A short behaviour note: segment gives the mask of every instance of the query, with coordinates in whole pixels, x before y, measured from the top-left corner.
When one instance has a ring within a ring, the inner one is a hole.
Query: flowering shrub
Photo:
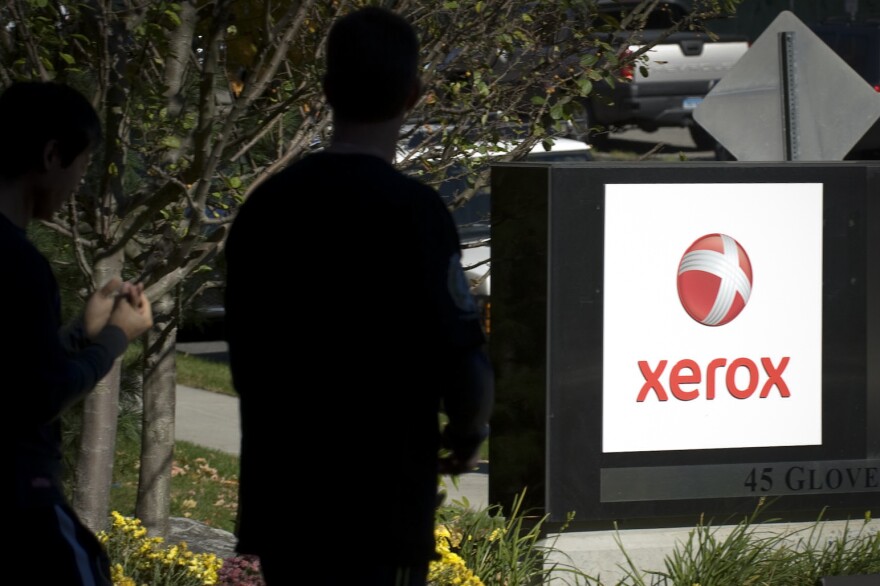
[[[258,556],[239,555],[222,560],[213,554],[197,554],[190,551],[185,542],[166,547],[162,538],[148,536],[139,519],[124,516],[114,510],[111,528],[106,532],[99,532],[97,536],[106,549],[111,561],[111,575],[114,586],[151,586],[155,585],[182,586],[266,586],[261,574]],[[435,529],[436,548],[442,559],[430,562],[428,586],[484,586],[483,581],[467,567],[466,563],[454,550],[460,546],[463,536],[457,528],[440,524]],[[497,532],[487,537],[494,542]],[[469,534],[465,539],[474,539]]]
[[[218,575],[218,586],[266,586],[260,571],[259,559],[257,556],[245,555],[238,555],[224,560]]]
[[[445,525],[439,525],[435,530],[435,535],[437,551],[441,556],[440,560],[432,561],[429,568],[428,586],[484,586],[483,582],[467,567],[463,559],[452,551],[452,546],[462,539],[460,535],[455,536]],[[224,560],[218,575],[218,586],[266,586],[260,571],[259,557],[250,555],[238,555]]]
[[[445,541],[450,551],[456,555],[478,581],[468,582],[469,586],[480,584],[487,586],[528,586],[553,582],[564,573],[563,581],[574,586],[588,583],[589,576],[569,564],[558,561],[547,563],[548,554],[561,554],[554,544],[554,540],[545,540],[542,535],[542,527],[547,517],[535,517],[523,511],[521,506],[525,493],[525,488],[514,501],[511,511],[508,515],[503,515],[499,504],[482,510],[474,510],[465,502],[439,507],[437,514],[437,526],[446,536]],[[569,515],[566,522],[558,530],[563,532],[573,516]],[[452,581],[448,584],[466,584]]]
[[[467,567],[463,559],[451,550],[454,538],[452,532],[444,525],[438,525],[435,529],[435,536],[437,548],[437,552],[441,555],[441,559],[430,563],[428,579],[429,586],[484,586],[483,582]]]
[[[170,586],[209,586],[218,584],[218,573],[223,563],[213,554],[198,554],[189,550],[185,542],[166,547],[161,537],[147,537],[147,532],[139,519],[125,517],[114,510],[112,514],[112,524],[109,530],[98,533],[98,538],[107,550],[111,563],[111,576],[115,586],[137,586],[159,584]]]

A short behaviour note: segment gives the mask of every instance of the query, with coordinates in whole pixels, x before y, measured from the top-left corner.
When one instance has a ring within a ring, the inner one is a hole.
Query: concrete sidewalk
[[[240,445],[238,398],[223,394],[177,385],[175,432],[175,439],[185,441],[238,456]]]

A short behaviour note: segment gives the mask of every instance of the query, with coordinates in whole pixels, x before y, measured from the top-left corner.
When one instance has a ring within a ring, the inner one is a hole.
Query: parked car
[[[583,112],[576,126],[585,134],[589,128],[601,127],[601,132],[588,133],[588,141],[598,144],[612,132],[634,127],[651,133],[662,127],[680,127],[688,129],[697,147],[706,150],[714,149],[716,141],[692,119],[692,112],[712,88],[737,62],[750,46],[745,35],[719,34],[712,38],[705,32],[682,30],[662,39],[662,35],[692,10],[691,0],[661,0],[647,16],[644,28],[638,35],[636,43],[623,45],[631,33],[626,30],[610,33],[610,42],[621,52],[636,53],[646,44],[657,43],[646,52],[647,60],[623,72],[626,83],[599,83],[589,97],[582,100]],[[618,23],[639,4],[641,0],[600,0],[598,6],[601,13]]]

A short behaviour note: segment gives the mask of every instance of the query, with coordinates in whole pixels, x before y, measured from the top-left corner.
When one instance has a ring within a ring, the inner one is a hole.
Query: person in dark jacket
[[[433,534],[440,473],[457,475],[474,469],[480,444],[486,439],[494,396],[494,378],[485,350],[486,340],[479,314],[461,265],[459,238],[452,217],[435,190],[401,173],[392,165],[403,119],[420,97],[419,41],[412,26],[401,16],[380,8],[362,8],[337,20],[328,35],[324,91],[333,113],[333,136],[328,149],[305,156],[262,184],[241,207],[227,239],[226,329],[233,383],[241,401],[241,467],[237,550],[259,556],[268,586],[291,584],[303,570],[293,559],[305,560],[323,586],[336,584],[424,586],[430,561],[436,558]],[[293,501],[290,477],[301,485]],[[440,429],[440,413],[446,414],[449,423]]]
[[[95,387],[130,343],[152,326],[151,306],[141,287],[113,278],[89,298],[81,319],[62,330],[59,289],[49,262],[28,239],[27,228],[32,220],[49,220],[71,196],[81,180],[100,135],[100,122],[94,109],[82,94],[62,84],[39,82],[15,82],[0,95],[0,234],[2,286],[0,290],[0,305],[5,312],[3,341],[0,345],[0,369],[7,408],[4,429],[13,453],[14,516],[8,535],[12,545],[11,557],[28,583],[73,586],[111,585],[109,560],[94,534],[82,523],[68,503],[62,489],[61,415]]]

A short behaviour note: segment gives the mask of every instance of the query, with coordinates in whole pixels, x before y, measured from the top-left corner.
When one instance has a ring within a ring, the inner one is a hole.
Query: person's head
[[[395,118],[413,106],[420,92],[419,63],[419,42],[414,28],[399,15],[379,7],[367,7],[348,14],[336,21],[330,30],[327,43],[326,72],[324,80],[324,92],[337,120],[362,123],[381,122]]]
[[[33,176],[33,217],[48,219],[75,188],[84,173],[91,153],[101,137],[101,124],[95,109],[82,94],[70,87],[59,83],[30,81],[14,83],[5,89],[0,97],[0,128],[3,134],[0,143],[0,179],[14,181],[26,176]]]

